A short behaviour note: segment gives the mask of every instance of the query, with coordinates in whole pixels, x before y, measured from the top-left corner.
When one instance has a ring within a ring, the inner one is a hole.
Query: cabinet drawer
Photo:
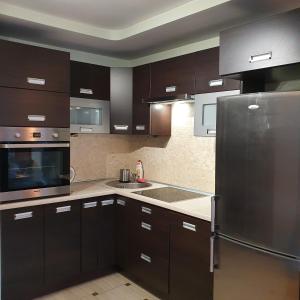
[[[271,17],[262,21],[249,24],[227,30],[220,33],[220,74],[225,75],[260,69],[289,64],[300,63],[300,43],[299,45],[300,33],[298,29],[300,26],[300,8],[289,12]]]
[[[8,88],[0,87],[0,126],[19,127],[41,127],[64,128],[68,128],[70,123],[70,102],[68,94],[42,91],[36,91],[21,89]]]
[[[0,86],[49,91],[62,92],[69,93],[69,74],[70,62],[69,53],[65,52],[48,49],[17,43],[1,40],[0,43],[0,63],[1,67],[0,78]]]

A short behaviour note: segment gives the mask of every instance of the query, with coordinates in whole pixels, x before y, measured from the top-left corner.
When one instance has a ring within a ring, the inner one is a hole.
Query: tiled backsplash
[[[171,184],[188,187],[210,192],[214,192],[215,147],[215,138],[209,137],[193,137],[193,104],[185,104],[177,103],[173,105],[172,118],[172,134],[171,138],[161,137],[135,136],[111,135],[81,135],[71,138],[71,165],[75,168],[76,174],[76,181],[90,180],[109,177],[119,177],[119,168],[130,168],[135,171],[135,163],[139,158],[143,161],[145,169],[145,178]]]

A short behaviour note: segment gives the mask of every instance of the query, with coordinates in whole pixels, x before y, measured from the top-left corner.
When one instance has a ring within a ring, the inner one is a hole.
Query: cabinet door
[[[137,66],[133,70],[133,134],[149,134],[150,116],[150,105],[144,101],[149,98],[150,94],[150,65]]]
[[[195,58],[194,54],[189,54],[157,62],[151,64],[151,86],[150,97],[155,99],[156,98],[172,96],[185,93],[194,94],[195,86],[195,70],[194,66],[195,62]]]
[[[171,233],[170,256],[170,299],[175,300],[189,299],[190,300],[212,300],[212,274],[209,269],[210,265],[210,223],[205,221],[182,215],[176,214],[174,217],[174,224],[172,224]]]
[[[46,284],[51,287],[59,287],[70,282],[78,277],[80,273],[80,201],[73,201],[71,202],[66,202],[47,206],[45,209],[45,272]]]
[[[17,300],[21,299],[28,300],[33,298],[41,292],[43,285],[44,258],[43,221],[44,223],[43,207],[29,207],[25,208],[5,211],[1,212],[1,261],[2,295],[1,299],[6,300]]]
[[[225,75],[260,69],[289,64],[300,63],[300,32],[298,29],[300,26],[300,8],[289,12],[271,17],[262,21],[257,22],[226,30],[220,34],[220,74]]]
[[[168,104],[151,104],[150,109],[150,134],[153,136],[171,136],[172,111],[172,105]]]
[[[99,252],[100,232],[99,228],[100,224],[100,205],[99,198],[90,198],[82,201],[81,214],[81,269],[82,273],[89,273],[98,271],[99,261]]]
[[[41,127],[62,128],[66,128],[70,126],[70,103],[68,94],[40,91],[35,91],[22,89],[8,88],[0,87],[0,126],[19,127]]]
[[[75,61],[71,61],[71,91],[70,93],[72,97],[84,98],[106,100],[110,100],[110,68],[98,65],[89,64]]]
[[[113,197],[109,197],[105,198],[102,198],[100,202],[101,203],[100,226],[100,234],[99,257],[99,268],[102,270],[110,270],[115,266],[116,262],[116,254],[115,231],[115,201]]]
[[[0,43],[0,63],[1,67],[0,78],[0,86],[39,90],[62,92],[69,93],[69,76],[70,62],[69,53],[38,47],[1,40]]]
[[[232,79],[227,78],[223,78],[219,76],[219,47],[218,47],[196,52],[195,55],[195,68],[196,74],[195,93],[197,94],[217,92],[231,90],[240,90],[240,81]]]

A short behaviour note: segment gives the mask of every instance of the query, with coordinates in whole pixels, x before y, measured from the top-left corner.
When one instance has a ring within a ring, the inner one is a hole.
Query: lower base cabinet
[[[44,241],[43,226],[44,220],[43,207],[30,207],[21,209],[11,210],[1,212],[1,298],[3,300],[28,300],[32,299],[42,291],[44,280]]]
[[[162,299],[175,300],[212,300],[212,275],[209,271],[210,251],[210,223],[132,199],[116,196],[106,196],[87,199],[5,211],[1,212],[1,300],[29,300],[46,293],[78,283],[84,280],[96,278],[108,272],[120,270],[127,276]]]

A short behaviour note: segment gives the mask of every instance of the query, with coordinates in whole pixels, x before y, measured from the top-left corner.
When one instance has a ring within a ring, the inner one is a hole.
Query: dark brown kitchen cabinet
[[[213,282],[213,277],[210,271],[210,223],[205,221],[180,214],[174,214],[171,227],[170,244],[170,300],[180,300],[184,299],[195,300],[212,300]]]
[[[82,200],[81,209],[81,272],[84,274],[90,274],[98,271],[99,266],[99,249],[100,237],[99,233],[100,229],[100,203],[99,198],[91,198]]]
[[[186,93],[190,94],[194,94],[195,88],[195,53],[185,55],[161,61],[156,62],[151,64],[151,84],[150,97],[152,101],[161,98],[166,98]]]
[[[100,229],[99,234],[100,238],[99,251],[99,268],[102,270],[109,270],[113,268],[116,264],[116,242],[115,238],[116,234],[115,223],[116,222],[115,215],[115,200],[113,196],[109,197],[105,197],[101,198],[100,204],[101,208],[100,219]]]
[[[48,205],[45,208],[45,278],[47,287],[51,288],[55,288],[66,285],[79,277],[80,273],[80,201],[72,201]]]
[[[0,78],[0,86],[28,89],[40,90],[58,92],[69,93],[69,80],[70,58],[69,53],[60,51],[54,50],[18,43],[2,40],[0,40],[0,63],[1,67]]]
[[[195,94],[209,93],[225,91],[230,90],[240,90],[240,81],[228,78],[222,78],[219,74],[219,47],[213,48],[201,51],[195,53]]]
[[[110,68],[108,67],[97,65],[80,62],[75,61],[71,61],[71,87],[70,91],[71,97],[84,98],[104,100],[110,100]]]
[[[5,211],[1,212],[1,281],[2,283],[1,300],[17,300],[21,299],[28,300],[32,299],[40,293],[43,287],[44,263],[44,243],[43,226],[44,220],[43,207],[29,207]]]
[[[150,133],[150,105],[146,101],[150,95],[150,64],[134,67],[133,70],[133,134],[139,135],[140,134],[146,135]]]
[[[172,105],[168,104],[151,104],[150,111],[150,134],[154,136],[171,136],[172,114]]]
[[[298,63],[300,62],[300,45],[299,41],[300,37],[300,8],[292,11],[278,15],[270,17],[266,19],[238,27],[232,28],[221,32],[220,37],[220,75],[226,75],[248,71],[267,68],[284,65]]]
[[[66,128],[70,126],[70,103],[68,94],[42,91],[35,91],[31,90],[0,87],[0,126],[19,127],[41,127],[62,128]]]

